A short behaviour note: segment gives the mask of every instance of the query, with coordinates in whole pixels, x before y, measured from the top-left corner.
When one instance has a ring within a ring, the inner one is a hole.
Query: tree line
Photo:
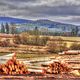
[[[10,23],[12,24],[4,23],[6,24],[1,23],[1,33],[12,34],[18,33],[17,32],[15,25],[16,24]]]
[[[32,35],[41,35],[54,36],[80,36],[79,31],[79,27],[75,26],[77,27],[72,27],[70,32],[49,32],[51,31],[44,32],[40,31],[38,27],[36,27],[32,30],[28,30],[27,32]]]

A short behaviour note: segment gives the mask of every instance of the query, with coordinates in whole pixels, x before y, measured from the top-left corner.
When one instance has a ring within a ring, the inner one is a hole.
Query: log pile
[[[44,73],[56,74],[67,73],[71,71],[71,67],[70,69],[67,64],[63,62],[64,63],[57,61],[55,61],[47,65],[46,68],[42,67],[42,68],[38,70],[34,69],[27,69],[26,65],[23,65],[25,64],[21,62],[16,59],[16,55],[14,55],[11,60],[10,58],[6,63],[7,64],[0,64],[0,75],[3,74],[1,75],[6,74],[11,75],[24,74],[28,74],[32,73],[37,74],[43,74],[41,73],[45,74]]]
[[[15,55],[11,58],[13,59],[9,59],[6,64],[1,64],[0,67],[0,74],[8,74],[12,75],[19,74],[27,74],[28,72],[28,70],[27,70],[25,65],[19,61],[17,59],[16,61],[16,56]]]
[[[48,73],[50,73],[53,74],[51,73],[56,74],[67,73],[71,71],[71,69],[67,67],[68,66],[59,62],[52,62],[54,63],[50,63],[47,68],[46,71]]]

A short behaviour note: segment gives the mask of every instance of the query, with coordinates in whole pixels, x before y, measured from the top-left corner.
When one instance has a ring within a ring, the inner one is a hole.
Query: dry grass
[[[67,40],[76,41],[80,41],[80,37],[71,37],[59,36],[53,36],[53,38],[62,38],[63,40]],[[52,36],[51,35],[51,37],[52,37]]]
[[[67,42],[67,47],[69,47],[75,42],[80,44],[80,37],[70,37],[58,36],[52,36],[49,38],[59,39],[59,38],[63,39],[66,44]]]
[[[10,53],[0,53],[0,56],[6,55]]]
[[[31,59],[36,58],[36,59],[41,58],[47,58],[45,57],[51,58],[49,57],[53,58],[51,57],[57,57],[59,55],[57,54],[52,53],[54,54],[39,54],[41,53],[34,54],[36,53],[29,54],[25,53],[27,54],[20,53],[17,53],[17,58],[27,59]]]

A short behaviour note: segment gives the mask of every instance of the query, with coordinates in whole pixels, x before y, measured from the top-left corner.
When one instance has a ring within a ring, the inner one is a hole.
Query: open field
[[[0,53],[0,56],[6,55],[10,53]]]
[[[32,53],[33,54],[27,54],[19,53],[21,54],[17,53],[17,58],[30,59],[37,59],[41,58],[45,58],[49,57],[47,58],[53,57],[51,58],[55,57],[55,58],[59,55],[57,54],[53,54],[55,53],[51,54],[45,54],[47,53],[43,54],[38,54],[40,53],[36,54]]]
[[[13,39],[14,41],[13,37],[14,39],[13,35],[14,36],[13,34],[12,37],[7,38],[9,37],[6,38],[6,37],[7,36],[9,36],[7,35],[5,36],[2,36],[1,37],[2,41],[4,41],[2,45],[3,47],[0,47],[0,52],[2,53],[6,53],[6,52],[10,53],[11,52],[24,53],[48,53],[47,50],[49,50],[49,47],[46,45],[48,42],[52,42],[56,41],[57,42],[58,40],[58,44],[61,40],[61,43],[66,43],[66,47],[68,47],[68,48],[74,43],[79,43],[80,45],[80,37],[71,37],[57,36],[40,36],[40,38],[43,37],[48,37],[49,38],[46,44],[45,42],[45,45],[41,46],[39,45],[35,46],[37,45],[27,44],[22,44],[20,43],[21,44],[14,43]],[[32,35],[29,35],[31,36],[26,39],[27,40],[28,39],[32,39],[31,43],[32,42],[36,40],[33,39],[36,38]],[[9,45],[5,43],[5,41],[6,39],[10,40],[10,44],[13,46],[6,46]],[[34,37],[35,38],[30,38],[30,37]],[[19,40],[17,41],[19,42]],[[5,46],[3,46],[3,45],[4,45]],[[14,46],[15,45],[17,46]]]
[[[20,58],[29,59],[34,58],[38,58],[41,57],[39,58],[43,57],[41,58],[50,57],[55,57],[60,55],[58,55],[53,53],[51,54],[46,50],[48,50],[48,46],[47,45],[41,46],[30,45],[16,44],[19,46],[15,47],[0,47],[0,54],[1,56],[6,54],[9,53],[16,52],[17,53],[17,57]],[[67,47],[70,47],[74,42],[79,43],[80,43],[80,37],[71,37],[57,36],[46,36],[50,38],[49,40],[53,41],[53,43],[55,38],[56,39],[61,40],[59,38],[63,39],[62,40],[62,42],[67,43]],[[41,37],[43,37],[42,35]],[[6,38],[5,36],[4,38]],[[11,36],[11,38],[12,38],[12,37]],[[10,39],[10,38],[9,37],[9,39]],[[55,41],[56,41],[57,40],[55,40]],[[50,47],[49,46],[49,48],[50,48]],[[58,52],[57,51],[57,53],[58,53]]]
[[[20,53],[20,55],[24,54],[25,55],[26,53],[29,58],[30,56],[28,55],[31,55],[33,57],[38,57],[38,54],[40,57],[40,53],[42,56],[42,53],[44,57],[45,56],[47,52],[47,56],[49,52],[48,53],[48,49],[49,49],[47,45],[43,46],[27,45],[25,45],[19,44],[18,47],[0,47],[0,53],[2,53],[4,54],[0,54],[1,55],[5,54],[6,53],[12,53],[13,52]],[[53,38],[61,38],[65,41],[61,41],[67,44],[65,45],[68,47],[70,47],[74,42],[75,40],[77,44],[78,42],[80,44],[79,40],[80,42],[80,37],[65,37],[57,36],[53,36]],[[23,57],[23,58],[27,58],[25,57],[27,56]],[[21,55],[20,59],[22,57]],[[53,55],[52,53],[51,55]],[[68,41],[67,42],[67,40],[68,40]],[[50,55],[50,54],[49,53],[49,55]]]
[[[54,53],[52,54],[48,54],[44,53],[46,54],[34,53],[29,53],[31,54],[25,53],[26,54],[22,53],[16,53],[17,58],[20,59],[35,59],[44,58],[48,57],[48,58],[52,57],[53,58],[54,57],[55,58],[59,56],[59,55]],[[6,55],[10,53],[0,53],[0,56]]]
[[[18,46],[16,47],[0,47],[0,52],[3,53],[7,53],[5,52],[9,53],[11,52],[24,53],[47,53],[47,49],[49,49],[47,47],[49,46],[44,45],[46,46],[42,46],[28,45],[18,44]],[[51,39],[52,39],[53,42],[55,38],[56,39],[61,38],[63,40],[61,41],[67,44],[65,45],[69,48],[73,43],[79,43],[80,45],[80,37],[70,37],[56,36],[47,36]],[[59,41],[59,40],[58,39],[58,41]]]
[[[62,39],[62,42],[65,42],[67,45],[68,49],[73,43],[79,43],[80,44],[80,37],[51,36],[49,38],[53,40],[59,41],[60,39]],[[59,39],[59,40],[58,40]]]
[[[59,36],[51,36],[52,39],[52,37],[56,39],[57,38],[63,38],[61,39],[68,41],[66,40],[72,41],[76,41],[80,42],[80,37],[71,37]]]

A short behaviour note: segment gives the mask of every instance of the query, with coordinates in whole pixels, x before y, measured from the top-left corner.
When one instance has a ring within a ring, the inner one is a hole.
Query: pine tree
[[[1,33],[5,33],[5,27],[2,22],[1,27]]]
[[[39,32],[38,27],[35,27],[34,31],[34,35],[39,35]]]
[[[39,38],[39,32],[38,27],[35,27],[34,32],[36,45],[37,45],[39,44],[39,40],[38,42]]]
[[[78,36],[78,32],[79,30],[77,26],[76,26],[75,30],[76,36]]]
[[[74,36],[75,36],[75,30],[76,29],[72,28],[71,35]]]
[[[6,33],[9,34],[9,26],[7,22],[5,26],[6,30]]]
[[[78,31],[79,31],[78,27],[74,27],[76,28],[72,28],[72,33],[71,31],[72,35],[73,36],[77,36],[78,35]]]
[[[14,23],[11,23],[11,34],[13,34],[17,33],[16,27]]]

